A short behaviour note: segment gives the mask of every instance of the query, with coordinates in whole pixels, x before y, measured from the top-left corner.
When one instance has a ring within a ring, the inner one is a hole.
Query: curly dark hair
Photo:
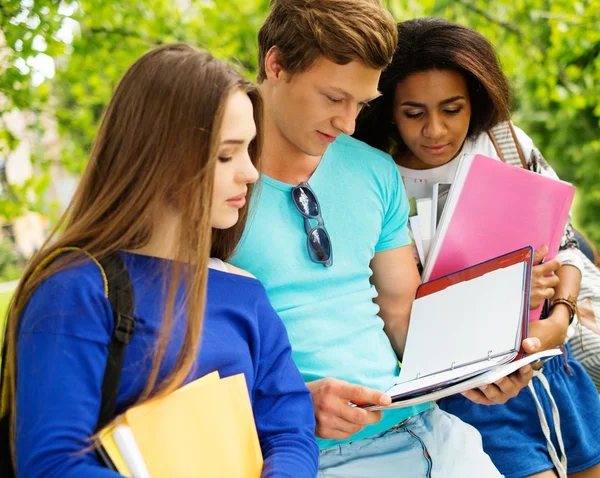
[[[470,99],[472,112],[468,136],[473,137],[510,118],[511,93],[507,78],[502,72],[494,47],[484,36],[470,28],[440,18],[420,18],[398,23],[398,45],[391,64],[382,73],[379,83],[379,90],[383,94],[359,115],[354,137],[393,155],[401,155],[406,148],[395,126],[392,122],[394,98],[397,84],[413,73],[434,70],[454,70],[462,74],[466,81]]]

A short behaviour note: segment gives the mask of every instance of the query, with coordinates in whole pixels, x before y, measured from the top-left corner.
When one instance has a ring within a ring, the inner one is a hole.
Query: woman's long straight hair
[[[148,52],[131,66],[120,81],[104,115],[89,161],[73,199],[49,238],[27,267],[14,296],[8,313],[6,376],[11,417],[14,453],[15,397],[17,366],[17,337],[21,312],[43,280],[63,269],[85,260],[84,255],[64,254],[33,275],[33,271],[57,249],[75,245],[97,257],[123,250],[134,250],[147,244],[153,233],[153,225],[166,205],[181,218],[177,236],[179,240],[172,267],[165,281],[166,303],[150,374],[144,390],[137,403],[172,391],[180,386],[191,371],[198,353],[205,305],[209,254],[226,260],[232,253],[241,235],[247,215],[247,209],[241,210],[239,223],[227,230],[212,231],[210,221],[214,176],[226,100],[236,91],[246,92],[253,103],[258,134],[249,151],[255,165],[260,154],[262,105],[257,90],[228,65],[197,49],[185,44],[169,44]],[[157,378],[175,320],[185,331],[183,343],[174,365],[165,379],[158,383]],[[185,308],[177,310],[175,297],[185,285]]]

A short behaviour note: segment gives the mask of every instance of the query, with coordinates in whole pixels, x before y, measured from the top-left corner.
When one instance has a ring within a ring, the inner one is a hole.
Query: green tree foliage
[[[0,114],[9,107],[49,109],[57,119],[63,140],[62,161],[69,170],[79,172],[84,166],[101,114],[119,77],[138,56],[157,44],[174,41],[185,41],[208,49],[218,57],[235,63],[251,79],[256,71],[256,33],[267,12],[268,0],[150,0],[142,2],[127,0],[97,2],[85,0],[70,4],[53,0],[0,0],[0,25],[7,42],[0,55],[0,65],[7,63],[8,68],[0,71],[0,95],[8,97],[8,105],[1,105]],[[600,89],[600,0],[421,0],[383,0],[398,20],[422,16],[439,16],[474,27],[488,37],[497,47],[504,69],[511,79],[515,93],[515,121],[531,136],[562,178],[578,185],[576,224],[600,245]],[[56,60],[56,76],[36,87],[32,82],[34,72],[23,67],[41,50]],[[0,125],[0,148],[15,147],[9,134]],[[66,37],[65,30],[74,32],[72,40]]]
[[[0,0],[0,160],[17,147],[18,140],[1,118],[13,109],[36,113],[49,112],[56,119],[62,140],[61,163],[70,172],[80,173],[85,165],[103,110],[118,80],[130,64],[144,52],[159,44],[177,41],[185,41],[210,50],[215,56],[234,63],[250,79],[256,70],[256,33],[269,8],[266,1],[229,2],[152,0],[141,2],[130,0],[98,2],[86,0],[71,3],[52,0]],[[44,157],[44,150],[39,150],[33,156],[37,171],[43,173],[18,187],[13,185],[10,191],[0,191],[0,219],[9,222],[27,209],[41,209],[48,214],[48,205],[39,202],[48,183],[49,159]],[[40,83],[41,72],[36,71],[40,53],[54,59],[56,76]],[[29,126],[41,136],[43,132],[38,121]]]
[[[10,152],[16,148],[20,142],[5,120],[7,114],[14,110],[29,111],[35,119],[48,103],[50,90],[48,83],[39,85],[41,72],[37,71],[36,64],[52,62],[52,58],[64,56],[65,44],[59,39],[64,17],[59,2],[48,0],[37,1],[17,0],[2,0],[0,4],[0,160],[4,161]],[[48,183],[48,174],[43,174],[38,177],[31,178],[23,184],[8,189],[6,184],[0,184],[0,219],[9,222],[20,215],[26,208],[35,209],[39,204],[39,200]],[[32,159],[40,171],[47,173],[48,167],[42,151],[34,151]],[[30,126],[34,133],[41,134],[41,128],[36,120]]]

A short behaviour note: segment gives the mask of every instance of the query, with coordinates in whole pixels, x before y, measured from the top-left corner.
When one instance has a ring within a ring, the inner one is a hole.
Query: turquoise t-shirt
[[[291,196],[292,186],[262,175],[257,195],[252,200],[250,217],[243,237],[231,262],[255,275],[264,285],[272,304],[286,325],[293,351],[293,357],[306,382],[331,377],[383,391],[394,385],[399,373],[398,360],[383,327],[384,323],[378,315],[379,307],[372,301],[378,293],[370,282],[372,271],[369,266],[375,253],[410,244],[407,226],[409,207],[399,172],[390,156],[348,136],[341,135],[327,150],[309,182],[321,206],[321,213],[332,243],[333,265],[327,268],[310,260],[307,250],[307,237],[302,216],[294,206]],[[378,424],[369,426],[348,440],[318,440],[322,449],[338,444],[372,436],[429,407],[425,405],[386,411]]]

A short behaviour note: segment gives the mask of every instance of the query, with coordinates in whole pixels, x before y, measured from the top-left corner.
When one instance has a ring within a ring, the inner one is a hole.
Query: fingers
[[[531,308],[534,309],[538,307],[544,300],[549,299],[553,297],[555,293],[555,289],[551,288],[533,288],[531,294]]]
[[[541,261],[545,258],[549,251],[548,247],[544,245],[534,252],[533,265],[534,263],[534,270],[541,268],[540,270],[545,274],[556,271],[562,264],[558,259],[554,259],[545,263],[541,264]]]
[[[462,393],[466,398],[478,404],[485,405],[504,404],[510,399],[517,396],[522,389],[527,386],[533,376],[533,370],[530,365],[526,365],[510,375],[499,380],[492,384],[484,386]]]
[[[366,387],[348,383],[346,382],[340,382],[341,389],[340,390],[340,396],[345,398],[350,402],[359,405],[373,404],[377,405],[386,406],[391,403],[391,397],[385,393],[372,389]]]
[[[483,405],[490,405],[503,404],[512,398],[516,397],[523,388],[527,386],[533,375],[533,371],[531,366],[527,365],[516,372],[495,382],[495,383],[483,386],[463,393],[462,395],[474,402]]]
[[[553,297],[555,293],[555,289],[553,288],[537,287],[532,290],[532,297],[535,297],[542,300],[551,298]]]
[[[522,367],[517,371],[520,377],[520,380],[525,383],[524,387],[525,386],[530,382],[533,377],[533,370],[531,365],[527,365],[523,367]]]
[[[503,394],[510,398],[516,397],[521,390],[528,385],[533,376],[533,371],[531,365],[526,365],[512,374],[497,381],[494,384],[499,390]],[[488,398],[493,399],[492,397],[488,396]]]
[[[362,430],[365,426],[378,423],[382,416],[382,412],[372,412],[350,405],[350,403],[386,405],[391,404],[391,397],[382,392],[330,378],[307,383],[313,399],[317,424],[315,432],[320,438],[339,439],[345,439]]]
[[[554,274],[554,270],[557,270],[561,265],[560,261],[554,260],[546,264],[539,265],[534,267],[532,278],[531,287],[530,305],[531,309],[536,309],[544,300],[552,298],[555,293],[555,288],[559,285],[560,281],[559,277]]]
[[[347,422],[337,417],[330,416],[328,420],[322,421],[317,420],[317,425],[315,429],[315,433],[317,437],[329,439],[346,439],[362,430],[366,426],[353,423]],[[381,419],[381,412],[366,412],[377,416],[378,418],[376,422]]]
[[[547,246],[543,244],[538,250],[534,251],[533,265],[534,264],[538,264],[544,259],[547,254],[549,250]]]
[[[511,398],[518,394],[518,390],[516,386],[512,384],[511,380],[505,377],[494,384],[492,384],[478,388],[485,396],[486,398],[494,404],[504,404]],[[503,389],[508,391],[508,393],[504,393]],[[502,383],[502,389],[498,384]]]
[[[525,366],[494,384],[500,388],[500,390],[511,398],[517,396],[519,392],[529,384],[533,377],[533,369],[531,365],[525,365]]]
[[[553,290],[551,289],[552,293],[551,295],[549,291],[544,292],[543,294],[539,294],[538,291],[532,291],[530,298],[530,310],[534,310],[538,308],[544,301],[548,296],[549,294],[551,298],[554,294]]]
[[[553,261],[549,262],[549,263],[536,266],[533,268],[532,281],[532,288],[544,289],[545,288],[555,288],[560,282],[559,277],[554,274],[554,271],[561,267],[562,264],[558,261]]]
[[[368,425],[374,424],[380,421],[382,417],[382,412],[371,412],[358,408],[347,405],[341,405],[334,408],[322,407],[315,407],[315,415],[317,422],[316,432],[318,437],[333,439],[344,439],[349,437],[360,431]]]
[[[562,264],[558,259],[554,259],[552,260],[547,262],[543,264],[541,264],[534,266],[534,270],[538,269],[537,270],[538,272],[543,275],[547,275],[556,271],[562,266]]]
[[[477,389],[473,389],[475,390],[470,390],[462,393],[463,396],[473,402],[482,405],[494,405],[496,404],[487,398],[484,393]]]
[[[347,406],[345,407],[341,407],[338,411],[338,416],[342,422],[357,426],[361,429],[368,425],[376,424],[382,419],[382,411],[368,411],[355,407]],[[344,428],[336,427],[342,429]]]
[[[556,287],[560,284],[560,278],[553,274],[549,276],[544,276],[537,278],[536,279],[536,284],[541,288],[547,288],[552,289]]]
[[[522,345],[523,350],[529,355],[538,352],[542,350],[542,344],[540,338],[533,336],[535,337],[529,337],[523,340]]]

